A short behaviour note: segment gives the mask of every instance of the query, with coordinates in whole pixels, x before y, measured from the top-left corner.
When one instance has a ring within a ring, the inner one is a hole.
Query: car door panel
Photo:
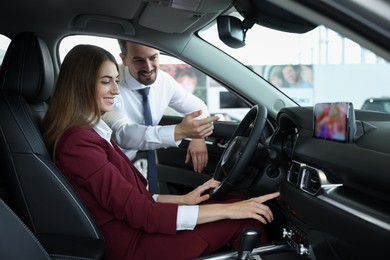
[[[157,150],[158,164],[158,170],[160,189],[160,193],[183,194],[192,190],[212,177],[215,169],[230,137],[232,135],[238,124],[237,122],[232,122],[218,121],[214,123],[214,130],[212,135],[205,139],[208,151],[208,164],[202,173],[195,173],[192,166],[192,161],[185,165],[185,161],[187,150],[190,140],[186,139],[181,142],[178,148],[174,147]],[[182,118],[170,116],[164,116],[159,125],[169,125],[181,123]]]

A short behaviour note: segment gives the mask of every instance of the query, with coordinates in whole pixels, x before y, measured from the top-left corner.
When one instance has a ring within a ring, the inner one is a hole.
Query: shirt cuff
[[[178,207],[177,216],[177,225],[176,229],[177,231],[182,230],[192,230],[195,228],[197,221],[198,217],[199,207],[198,205],[189,205],[191,206],[185,205],[181,205]]]
[[[181,142],[181,140],[177,141],[175,141],[175,129],[176,125],[166,125],[160,129],[160,134],[159,132],[162,142],[162,143],[167,144],[168,147],[178,147],[178,146]]]

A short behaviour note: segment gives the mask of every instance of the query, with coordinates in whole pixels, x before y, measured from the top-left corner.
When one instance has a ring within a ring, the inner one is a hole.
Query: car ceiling
[[[204,26],[210,19],[231,6],[231,1],[225,0],[202,1],[195,10],[190,11],[172,8],[162,5],[141,0],[85,0],[81,1],[77,0],[63,0],[59,1],[41,0],[31,1],[25,0],[9,1],[6,9],[12,11],[3,13],[0,17],[0,28],[1,32],[11,38],[14,32],[27,30],[34,31],[44,31],[55,34],[59,29],[68,28],[77,31],[77,28],[73,28],[75,19],[80,15],[93,15],[100,18],[104,21],[109,21],[114,17],[128,21],[131,20],[135,27],[140,26],[159,31],[170,33],[180,33],[192,27],[195,29]],[[13,10],[17,10],[19,15],[15,18]],[[48,25],[46,22],[49,19],[51,21]],[[41,26],[46,23],[45,28]],[[40,5],[44,5],[43,9]]]
[[[122,38],[131,38],[135,36],[142,41],[144,34],[152,34],[156,38],[162,33],[184,38],[190,37],[192,33],[205,26],[216,17],[232,7],[234,1],[236,6],[241,3],[246,4],[247,0],[196,0],[192,1],[182,0],[109,0],[60,0],[56,1],[42,0],[28,1],[24,0],[7,1],[6,11],[0,15],[0,32],[11,38],[18,32],[25,31],[40,32],[46,41],[57,40],[67,34],[85,33]],[[309,20],[319,21],[331,28],[336,29],[389,60],[389,47],[387,43],[390,39],[389,19],[381,13],[369,13],[365,10],[359,14],[363,10],[362,6],[365,1],[337,1],[333,0],[319,1],[270,0],[270,2],[283,7],[294,13],[302,15]],[[171,2],[187,4],[187,10],[168,7]],[[382,3],[383,8],[377,8],[381,10],[390,9],[389,5],[378,0],[374,0],[372,4]],[[350,13],[353,8],[358,13]],[[333,17],[331,21],[326,16]],[[50,19],[50,23],[45,22]]]
[[[90,0],[77,1],[75,0],[62,0],[58,1],[40,0],[36,1],[16,0],[7,3],[7,9],[12,11],[2,14],[0,18],[2,22],[2,32],[7,32],[7,27],[9,32],[14,32],[22,30],[38,31],[36,29],[42,30],[41,26],[50,18],[50,24],[46,24],[44,30],[54,32],[59,28],[63,28],[69,25],[71,19],[82,13],[95,14],[110,16],[116,15],[125,19],[133,19],[136,12],[143,2],[144,1],[138,0],[127,1],[121,0],[112,0],[108,6],[107,1],[101,0],[94,1]],[[19,15],[15,18],[13,10],[17,10]],[[15,21],[12,23],[8,23],[11,21]],[[3,23],[5,20],[7,24]],[[14,17],[9,17],[11,15]]]
[[[30,1],[26,0],[16,0],[7,3],[7,11],[0,16],[0,32],[10,38],[14,37],[17,33],[25,31],[33,31],[43,38],[48,45],[51,53],[53,54],[54,62],[58,64],[57,51],[56,47],[63,37],[74,34],[84,34],[133,40],[156,47],[179,57],[188,43],[194,32],[205,26],[217,16],[233,6],[230,0],[194,0],[199,5],[191,6],[191,11],[169,7],[152,0],[74,0],[61,0],[57,1],[43,0]],[[175,45],[171,44],[174,38]],[[158,47],[153,44],[158,42]]]

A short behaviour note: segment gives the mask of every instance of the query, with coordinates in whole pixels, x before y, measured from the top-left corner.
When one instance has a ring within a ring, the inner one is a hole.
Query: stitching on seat
[[[2,127],[0,125],[0,129],[2,136],[3,140],[6,140],[6,143],[7,145],[5,149],[7,149],[8,154],[12,155],[8,158],[12,161],[13,172],[16,174],[14,175],[17,181],[21,195],[22,198],[24,203],[27,204],[27,202],[26,197],[22,188],[22,187],[19,176],[17,173],[17,170],[15,169],[15,165],[11,151],[9,148],[8,143],[8,139],[5,137],[4,132]],[[29,208],[27,207],[26,206],[26,211],[29,217],[29,219],[33,229],[36,230],[35,226],[32,220],[32,216]]]
[[[48,167],[46,163],[41,160],[38,156],[34,154],[34,158],[35,156],[49,171],[57,180],[61,185],[67,193],[74,201],[87,220],[90,225],[96,236],[96,238],[100,239],[99,233],[95,228],[92,221],[91,220],[83,209],[83,207],[79,204],[77,200],[69,190],[53,171]]]
[[[0,203],[4,205],[7,211],[12,214],[15,218],[21,225],[23,228],[30,236],[42,252],[49,260],[50,258],[49,254],[48,254],[40,243],[37,239],[32,233],[19,218],[8,206],[9,205],[5,204],[1,199],[0,202]]]
[[[22,111],[28,122],[30,126],[29,130],[32,130],[34,134],[43,146],[45,146],[41,137],[37,131],[35,124],[31,119],[30,115],[27,110],[27,113],[26,110],[26,102],[24,98],[23,99],[21,95],[22,94],[18,95],[17,100],[20,102]],[[3,95],[5,101],[9,108],[9,110],[15,122],[18,126],[20,130],[24,137],[26,137],[25,132],[26,134],[26,132],[25,128],[23,128],[15,114],[15,110],[11,104],[7,95]],[[19,175],[15,174],[19,188],[20,192],[21,190],[21,195],[26,206],[28,204],[27,200],[20,181]],[[28,215],[33,229],[36,230],[32,215],[29,207],[26,207],[26,211]],[[31,143],[30,142],[29,138],[24,138],[28,143],[29,147],[33,147]],[[15,168],[15,163],[13,162],[12,164],[14,169],[13,169],[15,173],[17,173],[17,170]],[[12,153],[9,149],[9,154],[13,154]],[[5,136],[4,139],[6,140]]]
[[[62,260],[60,259],[69,260],[73,260],[71,259],[78,260],[93,260],[93,258],[82,257],[72,256],[65,255],[59,254],[50,254],[51,257],[56,260]]]
[[[37,138],[41,144],[41,145],[45,146],[44,142],[43,141],[39,131],[38,132],[38,127],[31,118],[31,116],[28,110],[27,108],[26,110],[26,106],[28,106],[24,100],[21,100],[22,110],[27,119],[28,122],[30,126],[30,130],[32,130],[34,134]],[[25,132],[25,130],[24,132],[22,127],[23,135]],[[16,117],[15,116],[15,120],[18,121]],[[30,147],[32,146],[29,142]],[[20,126],[19,122],[18,125]]]
[[[29,131],[31,130],[37,138],[41,144],[41,145],[45,146],[45,145],[39,132],[37,128],[38,128],[32,120],[30,114],[26,109],[26,105],[27,105],[25,100],[20,94],[18,97],[19,103],[20,101],[22,111],[26,119],[29,124]],[[8,110],[12,113],[13,118],[21,130],[24,136],[25,136],[25,129],[20,125],[20,121],[15,115],[13,107],[6,96],[4,96],[5,101],[7,101],[7,103],[10,109]],[[33,147],[30,142],[29,138],[25,138],[25,139],[28,143],[30,147]]]

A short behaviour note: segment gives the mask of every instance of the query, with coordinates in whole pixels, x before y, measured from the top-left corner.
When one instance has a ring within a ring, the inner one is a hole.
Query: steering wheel
[[[210,197],[216,199],[221,199],[235,186],[246,167],[249,163],[256,150],[257,146],[266,123],[267,114],[267,110],[265,106],[254,105],[245,116],[234,132],[217,165],[213,175],[213,178],[221,182],[219,186],[210,191]],[[252,128],[248,136],[249,137],[244,136],[252,123]]]

